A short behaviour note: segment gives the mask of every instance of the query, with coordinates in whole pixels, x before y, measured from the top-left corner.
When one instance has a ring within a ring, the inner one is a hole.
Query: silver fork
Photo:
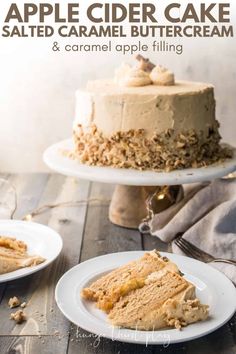
[[[174,241],[174,242],[186,255],[206,263],[213,262],[221,262],[231,264],[236,266],[236,260],[220,258],[215,257],[203,251],[185,239],[180,234]]]

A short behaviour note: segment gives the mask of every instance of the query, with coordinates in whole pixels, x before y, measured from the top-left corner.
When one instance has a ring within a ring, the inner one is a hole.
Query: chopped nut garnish
[[[195,168],[207,166],[217,162],[221,162],[228,158],[232,158],[232,150],[227,147],[222,147],[219,143],[221,138],[218,132],[218,123],[216,123],[206,138],[203,134],[203,132],[197,133],[193,129],[182,132],[176,136],[174,130],[169,129],[160,134],[154,133],[150,139],[146,137],[145,129],[122,131],[117,132],[109,137],[105,137],[97,128],[94,124],[85,132],[81,126],[74,131],[74,135],[75,149],[66,154],[69,158],[77,159],[81,162],[89,165],[106,166],[111,166],[121,168],[130,168],[142,170],[167,171],[193,167]]]
[[[144,58],[142,55],[138,54],[137,56],[136,54],[136,61],[137,59],[139,63],[138,68],[147,72],[151,72],[152,70],[155,66],[152,62],[150,62],[148,58]]]
[[[25,308],[26,306],[26,302],[23,302],[20,306],[21,308]]]
[[[14,297],[9,299],[8,304],[10,308],[14,308],[19,306],[20,305],[20,301],[15,295]]]
[[[16,321],[17,324],[21,324],[22,322],[26,321],[26,316],[24,312],[22,311],[24,310],[19,310],[14,313],[11,313],[10,318],[10,319],[14,319],[12,320]]]

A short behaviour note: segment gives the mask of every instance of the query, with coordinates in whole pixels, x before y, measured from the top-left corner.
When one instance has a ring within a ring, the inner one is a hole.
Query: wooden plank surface
[[[28,212],[36,207],[41,194],[44,188],[44,186],[48,178],[48,174],[27,175],[23,174],[21,175],[1,175],[0,179],[5,180],[9,184],[0,183],[0,194],[2,202],[7,201],[6,205],[10,207],[8,208],[4,207],[5,211],[2,210],[3,213],[0,214],[0,218],[11,218],[11,211],[14,210],[16,204],[18,207],[14,215],[15,218],[20,218],[19,215],[22,216]],[[0,284],[0,304],[2,304],[4,294],[6,290],[7,284]],[[12,192],[16,193],[16,201]],[[0,320],[0,328],[4,325]],[[1,313],[3,308],[1,305]]]
[[[108,212],[109,204],[107,202],[111,197],[114,187],[108,184],[103,184],[97,183],[92,185],[90,197],[92,199],[96,198],[101,199],[100,205],[89,205],[88,210],[84,234],[83,244],[81,254],[81,262],[96,256],[114,252],[134,250],[141,250],[142,248],[141,235],[135,230],[130,230],[118,227],[110,223],[108,219]],[[131,353],[131,349],[137,352],[139,345],[135,346],[112,341],[101,337],[99,338],[92,336],[87,332],[73,325],[69,343],[68,354],[81,353],[119,353]],[[150,350],[146,348],[145,352],[149,354]]]
[[[128,230],[111,224],[108,219],[108,208],[114,186],[96,183],[90,187],[90,183],[83,181],[78,181],[58,175],[36,174],[22,175],[5,176],[15,187],[17,192],[18,206],[14,217],[20,218],[37,208],[46,204],[53,204],[67,201],[90,200],[89,204],[83,203],[75,206],[50,209],[33,220],[48,225],[60,233],[63,238],[64,245],[62,253],[56,262],[48,268],[26,278],[0,285],[0,354],[10,354],[14,353],[31,354],[37,353],[48,354],[56,353],[63,354],[130,353],[157,353],[174,354],[178,353],[209,354],[217,353],[228,354],[236,353],[236,317],[214,333],[199,339],[181,344],[162,346],[147,346],[122,343],[95,336],[68,322],[55,305],[54,294],[55,286],[58,280],[65,271],[81,261],[100,255],[113,252],[144,249],[149,250],[155,248],[162,250],[166,250],[168,246],[156,238],[147,235],[141,236],[137,230]],[[17,325],[8,318],[11,311],[7,305],[8,298],[15,294],[29,303],[26,310],[28,321],[22,325]],[[0,187],[0,199],[5,192]]]
[[[42,336],[44,337],[36,336],[2,336],[0,339],[0,353],[3,354],[66,354],[68,342],[67,338],[59,339],[54,336]]]
[[[63,238],[63,250],[59,258],[49,267],[31,276],[8,283],[1,304],[0,318],[8,319],[10,311],[7,305],[9,298],[16,295],[28,303],[25,311],[29,320],[20,326],[9,320],[4,321],[0,321],[0,335],[22,335],[26,336],[39,335],[53,335],[57,332],[57,337],[62,337],[66,334],[68,337],[69,323],[61,313],[55,304],[54,296],[55,286],[58,280],[65,271],[78,263],[80,255],[80,251],[87,205],[84,203],[75,207],[67,207],[52,209],[34,219],[34,221],[40,222],[48,225],[60,233]],[[40,185],[38,178],[34,179],[29,183],[25,185],[21,188],[22,185],[17,178],[14,182],[18,195],[19,209],[16,214],[22,216],[33,210],[35,207],[44,205],[50,203],[54,204],[69,201],[85,200],[88,198],[89,182],[77,182],[71,178],[67,178],[57,175],[52,175],[48,178],[44,178],[44,186],[39,193]],[[34,198],[29,199],[26,195],[30,195],[37,191],[34,195]],[[21,195],[21,190],[24,190],[24,196]],[[36,197],[37,192],[39,198]],[[23,204],[26,203],[27,207]]]
[[[94,205],[93,203],[89,205],[84,234],[84,237],[81,255],[81,261],[83,261],[90,258],[108,253],[133,250],[138,250],[142,249],[140,234],[135,230],[130,230],[113,225],[108,219],[109,200],[111,199],[112,192],[114,188],[113,185],[96,183],[92,185],[90,199],[100,199],[99,203]]]

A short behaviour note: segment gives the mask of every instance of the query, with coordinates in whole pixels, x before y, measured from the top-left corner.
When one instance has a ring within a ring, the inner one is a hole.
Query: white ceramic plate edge
[[[0,275],[0,283],[6,282],[14,280],[30,275],[43,269],[50,265],[60,254],[62,250],[63,246],[63,241],[61,237],[56,231],[49,227],[45,225],[38,223],[19,220],[13,220],[4,219],[0,220],[0,230],[1,228],[1,224],[4,223],[14,223],[15,225],[19,224],[20,225],[28,225],[34,227],[43,229],[47,231],[49,231],[54,234],[54,235],[57,239],[58,244],[57,245],[57,251],[53,257],[38,265],[31,267],[22,268],[12,272]],[[14,237],[14,235],[11,236]]]
[[[74,317],[67,313],[63,303],[61,301],[59,293],[60,288],[63,284],[64,280],[72,273],[82,264],[86,264],[93,263],[94,259],[98,260],[108,256],[114,255],[118,255],[121,253],[119,252],[115,253],[97,257],[86,261],[72,268],[66,273],[62,276],[57,285],[55,291],[55,295],[56,301],[60,309],[64,315],[66,317],[72,322],[79,326],[85,330],[94,334],[99,335],[98,331],[92,327],[83,323],[77,323],[74,319]],[[210,327],[202,333],[194,335],[188,336],[182,336],[190,326],[185,328],[180,332],[176,330],[156,331],[161,336],[170,333],[170,331],[175,331],[175,335],[177,333],[173,339],[170,339],[170,343],[176,343],[183,342],[195,339],[206,335],[216,330],[225,324],[233,315],[236,310],[236,303],[234,303],[234,308],[232,305],[232,308],[224,318],[224,320],[210,328]],[[236,291],[234,286],[229,279],[216,269],[207,265],[205,266],[210,267],[211,271],[216,274],[219,278],[224,279],[224,281],[227,285],[228,290],[236,296]],[[138,338],[134,341],[127,336],[126,338],[120,338],[116,335],[115,340],[124,342],[142,344],[146,344],[146,340]],[[197,261],[190,258],[178,255],[162,252],[160,253],[167,256],[170,258],[180,259],[181,258],[187,260],[187,262],[192,261],[202,264],[202,262]],[[142,255],[145,251],[132,251],[130,252],[120,252],[124,255],[135,254],[135,257],[131,257],[134,259]],[[162,344],[166,343],[166,339],[153,340],[149,338],[148,343],[151,344]],[[103,336],[107,338],[114,339],[114,338],[108,331]],[[88,280],[89,276],[87,275],[80,280],[81,285],[83,282]],[[142,337],[145,337],[145,334],[150,332],[141,331],[137,331],[142,333]],[[205,321],[203,322],[198,322],[201,324],[208,323]],[[126,331],[133,331],[131,330],[123,330]],[[180,336],[178,339],[178,332]],[[193,323],[192,329],[194,325]]]
[[[62,174],[77,178],[85,179],[98,182],[129,185],[149,186],[160,185],[171,185],[197,182],[202,181],[207,181],[225,176],[230,173],[236,170],[236,148],[234,148],[234,157],[222,163],[195,169],[192,168],[167,172],[142,171],[131,169],[124,169],[108,167],[92,166],[82,164],[75,160],[70,159],[62,155],[60,151],[72,149],[72,139],[66,139],[48,147],[43,154],[43,159],[46,165],[53,170]]]

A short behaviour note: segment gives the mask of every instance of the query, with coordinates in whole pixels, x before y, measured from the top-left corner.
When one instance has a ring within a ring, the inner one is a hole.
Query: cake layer
[[[108,137],[118,132],[123,132],[138,129],[144,129],[144,133],[145,137],[150,138],[155,134],[159,134],[169,129],[173,130],[175,135],[183,131],[189,130],[193,130],[197,133],[201,132],[207,138],[210,129],[215,123],[215,109],[214,90],[213,85],[202,83],[183,81],[177,81],[173,86],[166,86],[150,85],[139,87],[121,87],[111,80],[99,80],[89,82],[85,91],[77,91],[76,96],[76,117],[74,121],[74,131],[80,123],[84,130],[92,124],[96,125],[98,131],[102,132],[104,137]]]
[[[27,254],[27,245],[22,241],[17,240],[14,238],[0,236],[0,275],[14,271],[21,268],[33,266],[38,265],[46,260],[39,256],[31,256]]]
[[[160,279],[149,284],[140,289],[136,289],[131,293],[121,299],[115,305],[110,312],[108,317],[111,323],[115,326],[120,326],[140,330],[153,330],[170,327],[174,327],[178,329],[191,323],[204,320],[208,317],[208,305],[202,305],[195,295],[195,287],[176,274],[169,272]]]
[[[141,258],[116,269],[92,283],[89,287],[82,290],[81,295],[84,299],[96,302],[97,307],[108,313],[108,320],[115,326],[120,326],[133,329],[147,330],[151,330],[169,327],[181,328],[181,327],[191,323],[208,318],[208,305],[202,305],[196,297],[195,290],[195,286],[184,279],[176,265],[165,257],[163,257],[155,250],[146,253]]]
[[[112,324],[118,326],[148,330],[166,327],[163,316],[158,316],[158,321],[155,317],[155,321],[151,321],[151,326],[146,328],[147,320],[144,318],[151,313],[149,312],[155,311],[157,316],[161,311],[161,307],[165,302],[178,294],[183,292],[188,288],[189,284],[186,280],[175,273],[167,272],[163,277],[146,285],[140,289],[136,289],[134,290],[126,296],[122,297],[115,305],[109,314],[109,318]]]
[[[141,63],[135,68],[125,64],[117,69],[113,80],[97,80],[88,82],[86,90],[76,92],[76,115],[73,125],[73,132],[75,144],[75,150],[69,155],[81,162],[91,165],[108,166],[122,168],[131,168],[143,170],[166,171],[177,169],[206,166],[232,156],[232,151],[226,148],[222,148],[219,143],[221,138],[218,131],[219,124],[215,117],[215,109],[214,88],[211,84],[186,81],[176,81],[173,73],[164,67],[156,66],[141,56]]]
[[[135,289],[140,288],[144,285],[144,279],[150,274],[161,270],[164,268],[178,273],[178,269],[175,264],[164,258],[156,251],[152,251],[144,254],[144,256],[138,260],[133,261],[123,266],[100,278],[82,291],[82,296],[87,299],[97,302],[97,306],[102,310],[107,311],[111,309],[116,301],[121,297]]]

